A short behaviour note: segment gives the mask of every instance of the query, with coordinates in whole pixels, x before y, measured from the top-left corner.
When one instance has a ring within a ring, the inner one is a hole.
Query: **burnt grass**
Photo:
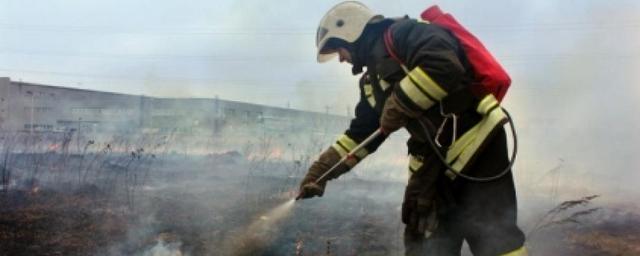
[[[93,184],[52,184],[41,180],[1,193],[2,207],[0,211],[0,255],[149,255],[152,248],[158,245],[160,240],[164,243],[179,243],[179,251],[184,255],[291,255],[303,255],[356,255],[367,250],[383,256],[397,249],[398,244],[378,234],[395,234],[399,223],[395,216],[399,202],[390,205],[362,195],[373,187],[380,187],[380,195],[388,190],[389,183],[369,182],[353,178],[348,181],[336,181],[329,185],[331,191],[321,199],[314,199],[296,203],[289,216],[266,229],[267,238],[256,243],[245,239],[246,226],[259,220],[264,213],[293,197],[302,173],[292,173],[287,167],[292,163],[261,163],[257,166],[235,156],[220,159],[215,157],[170,157],[152,171],[147,182],[137,188],[131,201],[125,196],[126,192],[111,180],[106,187],[98,180]],[[109,177],[110,170],[104,170],[102,176]],[[402,187],[398,184],[394,184],[398,192]]]
[[[0,197],[2,207],[0,211],[0,254],[5,255],[89,255],[94,253],[96,248],[108,246],[113,240],[122,239],[128,231],[128,215],[109,210],[113,207],[108,201],[104,200],[104,195],[99,193],[96,187],[87,187],[80,190],[69,192],[50,189],[37,191],[31,190],[14,190],[6,192]]]
[[[260,221],[264,214],[292,197],[304,168],[292,172],[288,162],[251,163],[237,156],[210,156],[206,157],[167,157],[162,165],[154,166],[147,181],[135,190],[133,196],[127,197],[125,191],[112,186],[103,186],[97,178],[94,184],[53,184],[44,182],[40,185],[10,189],[0,194],[0,255],[258,255],[402,255],[402,238],[403,226],[400,222],[400,206],[404,184],[360,179],[357,175],[349,174],[339,180],[330,182],[324,197],[296,202],[287,216],[256,235],[247,236],[247,226]],[[527,244],[533,255],[640,255],[640,216],[632,211],[616,208],[603,209],[596,214],[580,219],[580,223],[564,223],[550,226],[535,233]],[[171,243],[173,248],[165,248],[169,254],[153,254],[154,250]]]

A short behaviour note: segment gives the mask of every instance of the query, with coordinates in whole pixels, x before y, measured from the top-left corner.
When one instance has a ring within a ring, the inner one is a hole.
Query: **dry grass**
[[[595,199],[599,197],[599,195],[593,195],[589,196],[586,196],[576,200],[570,200],[564,201],[552,209],[546,212],[538,221],[528,233],[527,237],[531,238],[544,229],[560,225],[569,224],[581,224],[580,218],[586,217],[601,209],[597,207],[573,212],[570,212],[576,208],[588,206]]]
[[[5,206],[0,212],[0,246],[2,255],[90,255],[100,248],[109,246],[112,241],[124,239],[129,227],[127,218],[124,213],[113,210],[112,206],[105,201],[86,190],[81,193],[73,193],[73,194],[42,190],[37,192],[29,191],[12,191],[5,195],[1,204]]]
[[[619,235],[611,234],[601,231],[592,231],[585,233],[573,233],[569,235],[568,240],[573,246],[577,246],[584,247],[594,252],[594,255],[610,255],[631,256],[640,255],[640,234],[630,235]]]

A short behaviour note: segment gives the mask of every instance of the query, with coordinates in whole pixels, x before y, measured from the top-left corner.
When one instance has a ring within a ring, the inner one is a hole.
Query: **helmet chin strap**
[[[357,41],[349,45],[348,50],[351,55],[353,67],[352,68],[352,74],[357,75],[363,72],[363,68],[366,64],[366,54],[368,51],[368,49],[363,49],[363,47],[367,47],[368,42],[362,42],[368,36],[365,32]]]

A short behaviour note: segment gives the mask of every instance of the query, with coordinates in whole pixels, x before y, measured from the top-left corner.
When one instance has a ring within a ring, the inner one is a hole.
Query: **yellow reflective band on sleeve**
[[[515,250],[505,254],[499,255],[502,256],[528,256],[528,253],[525,247],[523,246]]]
[[[355,148],[358,144],[348,136],[344,134],[338,138],[337,143],[338,143],[345,147],[345,150],[348,152]]]
[[[344,157],[352,150],[359,145],[356,142],[349,137],[347,135],[343,134],[338,139],[332,146],[333,148],[337,150],[341,157]],[[368,155],[368,151],[364,148],[363,148],[359,150],[353,154],[360,160],[364,158]]]
[[[405,77],[400,83],[400,88],[407,96],[410,100],[422,109],[425,110],[429,108],[436,103],[430,99],[421,92],[411,81],[409,77]]]
[[[496,99],[493,94],[488,94],[482,99],[478,105],[477,109],[478,110],[476,111],[482,115],[486,115],[490,109],[491,110],[494,107],[498,105],[499,105],[499,103]]]
[[[371,106],[371,107],[375,107],[376,103],[375,96],[374,98],[373,92],[373,88],[371,84],[365,84],[364,87],[364,93],[367,100]]]
[[[408,74],[412,76],[411,77],[415,79],[419,86],[432,96],[439,101],[443,99],[443,98],[447,96],[447,92],[431,78],[427,73],[423,71],[421,67],[416,67]]]
[[[448,150],[446,160],[456,170],[463,170],[471,159],[488,137],[498,126],[503,124],[507,121],[507,117],[500,107],[497,101],[485,100],[483,100],[478,108],[478,112],[491,110],[490,112],[484,115],[480,122],[474,126],[461,136]],[[451,178],[455,178],[455,175],[449,169],[446,174]],[[496,99],[492,96],[490,97],[494,100]]]
[[[364,159],[369,153],[368,152],[365,148],[363,148],[361,149],[356,152],[355,151],[355,156],[360,160]]]
[[[437,102],[441,100],[448,95],[444,90],[427,75],[420,67],[415,67],[412,71],[408,72],[406,77],[400,81],[400,87],[403,91],[416,105],[425,110],[429,108]]]
[[[336,143],[334,143],[331,147],[335,149],[337,151],[341,158],[345,157],[348,153],[343,147]]]
[[[409,169],[411,173],[415,173],[416,172],[421,168],[423,164],[423,160],[419,157],[412,155],[410,155],[409,164]]]

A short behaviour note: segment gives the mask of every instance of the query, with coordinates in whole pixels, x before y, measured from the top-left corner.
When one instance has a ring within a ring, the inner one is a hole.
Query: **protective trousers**
[[[526,251],[523,247],[525,238],[523,233],[517,226],[517,205],[513,176],[509,173],[499,179],[491,182],[474,182],[465,180],[459,177],[452,181],[444,175],[440,175],[435,185],[437,191],[436,202],[438,209],[438,226],[430,237],[425,239],[424,233],[417,232],[413,227],[406,226],[404,239],[405,245],[405,255],[436,255],[440,256],[461,255],[462,242],[466,240],[473,254],[481,256],[488,255],[526,255]],[[468,174],[479,177],[488,177],[493,176],[502,171],[508,164],[506,137],[504,129],[500,129],[474,163]]]

